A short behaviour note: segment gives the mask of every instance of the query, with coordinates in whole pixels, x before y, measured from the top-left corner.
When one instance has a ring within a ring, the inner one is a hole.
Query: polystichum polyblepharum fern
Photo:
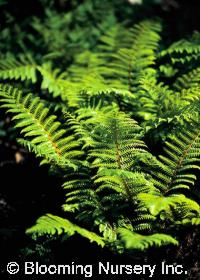
[[[63,208],[66,216],[62,218],[49,214],[39,218],[35,226],[26,231],[36,236],[45,235],[64,234],[68,237],[76,233],[102,246],[106,246],[118,252],[147,249],[151,246],[160,246],[170,244],[178,245],[177,236],[179,226],[198,225],[200,220],[200,207],[194,191],[198,175],[200,155],[199,103],[199,73],[196,63],[199,58],[200,49],[197,45],[198,38],[197,34],[186,40],[177,42],[165,49],[159,47],[161,24],[157,21],[143,21],[129,30],[120,23],[100,36],[98,45],[93,51],[87,50],[74,57],[74,62],[65,69],[53,69],[51,61],[39,64],[33,62],[25,56],[19,60],[15,58],[1,63],[0,78],[4,80],[26,80],[25,90],[31,81],[41,88],[42,98],[34,94],[24,93],[8,83],[0,85],[0,101],[9,114],[14,115],[15,127],[21,130],[23,138],[17,141],[42,158],[42,163],[49,164],[54,172],[59,170],[63,177],[63,187],[66,193],[66,198]],[[152,150],[151,142],[164,145],[164,154],[158,157]],[[185,73],[179,64],[186,64],[194,60],[194,68]],[[75,224],[68,220],[69,211],[74,216]],[[168,78],[173,80],[164,83]],[[149,141],[149,147],[144,143]]]

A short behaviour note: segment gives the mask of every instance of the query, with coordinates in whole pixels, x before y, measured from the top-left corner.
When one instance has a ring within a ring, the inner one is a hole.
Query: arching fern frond
[[[159,33],[161,29],[160,23],[153,21],[144,21],[136,25],[135,25],[133,29],[124,32],[123,26],[114,27],[114,34],[109,30],[101,39],[96,52],[86,51],[77,56],[73,64],[67,69],[68,77],[65,83],[69,83],[68,89],[65,90],[62,98],[70,101],[69,97],[70,93],[76,97],[77,93],[86,92],[91,96],[103,93],[107,95],[116,96],[125,101],[134,98],[131,94],[132,90],[136,92],[136,87],[141,74],[150,73],[156,73],[152,68],[156,59],[156,52],[158,48],[158,43],[160,39]]]
[[[121,24],[117,24],[113,26],[108,30],[100,37],[100,43],[97,47],[101,57],[105,57],[106,60],[108,58],[107,55],[110,54],[116,53],[120,48],[128,48],[130,45],[130,41],[132,38],[130,31]],[[123,37],[122,35],[123,33]]]
[[[185,89],[196,88],[200,86],[200,67],[194,69],[188,73],[185,74],[177,78],[177,79],[173,85],[176,89],[182,90]]]
[[[141,206],[146,207],[152,216],[162,215],[162,219],[170,219],[173,221],[177,220],[182,220],[186,218],[190,215],[190,217],[194,216],[195,218],[196,214],[200,213],[200,206],[194,201],[185,197],[185,196],[181,194],[168,196],[156,195],[151,194],[147,193],[141,193],[137,196],[140,201]]]
[[[34,97],[30,94],[24,96],[21,91],[11,87],[5,86],[0,86],[0,102],[4,104],[0,107],[6,108],[8,112],[15,114],[13,118],[18,123],[14,126],[20,129],[26,139],[30,141],[30,145],[32,148],[32,145],[36,146],[38,151],[47,161],[62,167],[67,166],[76,167],[75,160],[78,156],[82,155],[82,152],[76,149],[80,144],[75,140],[73,136],[66,136],[66,131],[61,128],[61,123],[56,120],[57,116],[49,114],[49,109],[46,108],[42,102],[40,102],[40,97]]]
[[[85,102],[85,100],[83,104],[80,104],[80,108],[76,110],[74,115],[68,112],[65,112],[65,116],[70,127],[81,141],[83,142],[83,148],[87,147],[91,147],[95,145],[95,141],[93,138],[93,133],[95,126],[98,126],[106,116],[110,117],[110,112],[118,112],[118,108],[115,103],[112,105],[106,105],[106,102],[102,103],[99,99],[96,103],[95,100],[89,100],[89,102]]]
[[[158,48],[158,44],[160,39],[159,33],[161,29],[160,22],[150,21],[146,20],[134,26],[132,30],[130,30],[129,42],[129,46],[125,47],[123,46],[115,53],[111,55],[110,62],[107,68],[103,74],[109,77],[113,77],[113,84],[120,81],[121,85],[130,92],[135,92],[140,78],[145,73],[149,73],[156,74],[152,67],[154,65],[156,57],[156,52]]]
[[[36,64],[30,56],[26,55],[22,55],[17,58],[11,57],[6,58],[5,60],[1,60],[0,63],[0,79],[7,80],[5,79],[16,80],[20,80],[22,81],[27,80],[31,80],[33,84],[34,83],[35,83],[37,79],[36,76],[37,65]]]
[[[74,224],[68,220],[51,214],[46,214],[46,216],[42,216],[37,220],[36,225],[26,230],[26,233],[38,236],[47,235],[52,235],[59,234],[57,235],[64,234],[68,236],[66,237],[69,237],[77,233],[86,238],[90,240],[90,242],[95,242],[103,248],[105,244],[103,238],[102,238],[95,233],[87,230],[87,229],[82,228]]]
[[[104,74],[108,70],[106,58],[102,58],[100,54],[87,51],[78,55],[73,65],[68,68],[67,74],[68,76],[66,81],[65,79],[65,89],[62,94],[62,99],[67,101],[72,105],[71,99],[74,99],[81,95],[86,93],[89,96],[94,96],[103,95],[112,100],[116,97],[122,98],[127,96],[127,97],[131,98],[130,92],[116,79],[114,81],[106,78]]]
[[[187,189],[193,186],[196,179],[196,176],[193,170],[196,169],[200,169],[199,162],[200,164],[200,135],[199,124],[194,121],[193,124],[189,125],[184,131],[176,135],[170,137],[171,142],[166,142],[166,146],[165,150],[166,156],[160,156],[160,167],[158,171],[153,172],[154,179],[154,183],[162,192],[166,194],[172,192],[178,192],[185,188]]]
[[[150,247],[155,246],[160,247],[165,245],[172,244],[177,246],[178,245],[178,241],[171,236],[169,235],[163,234],[143,235],[136,233],[130,231],[130,230],[123,228],[122,228],[118,230],[120,238],[120,240],[124,245],[125,249],[130,250],[141,250],[143,251],[149,248]]]
[[[196,33],[189,39],[182,39],[174,43],[165,50],[163,50],[160,54],[161,57],[167,56],[168,55],[170,57],[172,64],[179,63],[184,63],[189,62],[192,60],[198,60],[200,57],[200,48],[199,44],[200,40]]]
[[[137,94],[136,98],[133,103],[133,105],[135,108],[135,114],[142,118],[146,121],[150,121],[156,125],[160,119],[164,119],[171,118],[181,113],[179,113],[181,109],[178,100],[178,96],[167,86],[162,83],[158,83],[156,78],[151,75],[142,75],[139,81]]]
[[[99,205],[98,198],[95,192],[92,179],[91,178],[90,171],[87,167],[82,170],[77,171],[73,174],[68,175],[65,179],[65,184],[64,182],[63,187],[66,191],[66,202],[63,206],[63,210],[76,213],[81,213],[87,209],[91,214]]]
[[[188,218],[183,220],[182,223],[183,224],[191,226],[191,225],[198,226],[200,225],[200,217],[196,217],[198,218]]]
[[[144,143],[141,139],[142,135],[141,129],[136,122],[119,111],[118,113],[110,113],[110,115],[103,117],[101,123],[96,126],[92,132],[92,136],[94,140],[94,145],[90,152],[90,157],[95,158],[91,165],[92,168],[98,168],[97,174],[94,178],[94,183],[97,185],[96,192],[100,197],[101,205],[108,208],[110,212],[115,212],[115,215],[119,217],[122,213],[127,213],[126,211],[130,212],[129,221],[134,217],[134,211],[136,208],[136,197],[139,192],[152,192],[156,191],[153,185],[149,180],[148,175],[142,173],[142,169],[140,163],[149,156]]]

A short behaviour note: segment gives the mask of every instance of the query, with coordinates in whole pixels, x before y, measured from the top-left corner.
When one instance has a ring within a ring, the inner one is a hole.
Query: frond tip
[[[178,241],[169,235],[163,234],[154,234],[146,236],[136,233],[124,228],[120,228],[118,231],[121,241],[124,245],[125,248],[129,250],[143,250],[141,251],[148,249],[149,247],[156,246],[160,247],[169,244],[178,245]]]

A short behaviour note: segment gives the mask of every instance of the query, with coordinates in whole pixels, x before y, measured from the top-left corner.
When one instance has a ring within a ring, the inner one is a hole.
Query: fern
[[[19,90],[6,86],[1,86],[0,90],[1,102],[5,102],[1,107],[8,109],[8,112],[16,114],[12,119],[17,121],[16,127],[21,128],[21,131],[27,139],[29,139],[31,147],[33,145],[39,154],[43,155],[46,161],[47,161],[62,167],[66,166],[70,166],[76,168],[75,162],[73,162],[73,158],[83,154],[81,151],[75,150],[79,145],[75,140],[73,136],[64,136],[67,132],[65,130],[60,128],[61,126],[60,122],[56,121],[56,116],[49,115],[49,110],[40,102],[39,98],[35,97],[31,94],[24,96],[22,94]]]
[[[193,123],[193,125],[190,125],[187,130],[185,130],[179,134],[171,137],[171,142],[166,142],[166,149],[165,147],[166,156],[160,156],[161,163],[160,164],[160,170],[153,173],[155,177],[154,183],[162,192],[166,194],[174,191],[178,191],[183,188],[190,188],[194,183],[197,177],[191,171],[194,169],[199,169],[199,140],[199,130],[198,123]]]
[[[178,89],[179,89],[183,90],[181,89],[195,88],[199,87],[200,77],[200,68],[195,68],[197,69],[194,69],[190,72],[185,74],[180,77],[178,77],[174,84],[174,87]]]
[[[199,35],[195,34],[192,38],[173,43],[167,48],[160,44],[161,22],[150,20],[142,21],[131,28],[127,28],[128,22],[116,23],[114,13],[109,18],[112,23],[109,28],[102,18],[91,37],[86,27],[82,32],[82,22],[77,21],[77,26],[72,25],[71,18],[76,14],[92,15],[90,10],[97,5],[97,1],[87,1],[76,8],[75,11],[63,14],[63,19],[58,25],[55,13],[47,11],[48,20],[44,22],[46,32],[41,29],[41,22],[35,19],[31,26],[43,35],[41,40],[51,45],[41,56],[41,63],[37,64],[27,55],[7,59],[0,63],[0,78],[6,85],[0,85],[0,97],[1,107],[7,110],[8,114],[14,115],[15,127],[22,133],[22,139],[18,139],[18,143],[41,158],[43,163],[48,163],[54,172],[58,168],[63,180],[62,184],[65,194],[65,201],[62,208],[66,215],[66,219],[48,214],[38,219],[36,225],[26,231],[34,236],[63,234],[67,237],[78,234],[101,246],[105,246],[118,253],[136,250],[146,250],[153,246],[178,245],[178,229],[190,225],[199,225],[199,202],[195,195],[200,160],[199,103]],[[74,45],[81,44],[86,32],[90,43],[75,49]],[[64,32],[58,42],[54,42],[53,30]],[[161,148],[165,139],[164,154],[157,158],[157,142]],[[41,98],[35,94],[28,93],[30,88],[40,90]],[[20,80],[23,81],[23,92],[17,89]],[[186,72],[180,65],[189,63]],[[69,221],[68,216],[73,218],[76,224]],[[70,26],[78,31],[69,32]],[[15,86],[9,86],[8,80]],[[62,23],[67,26],[64,31]]]
[[[46,234],[51,235],[53,235],[57,233],[58,235],[62,234],[66,234],[67,236],[71,236],[77,233],[86,238],[90,240],[90,242],[95,242],[99,245],[103,247],[104,247],[105,244],[102,238],[95,233],[91,232],[72,223],[66,219],[64,219],[60,217],[49,214],[45,215],[47,216],[43,216],[38,219],[35,226],[32,227],[27,230],[27,234],[33,234],[31,233],[42,235]]]
[[[109,63],[110,67],[105,72],[108,76],[113,75],[117,75],[118,79],[123,87],[131,92],[135,92],[137,88],[138,82],[140,78],[141,74],[148,73],[156,74],[152,67],[154,65],[156,57],[155,51],[157,50],[160,38],[158,34],[161,28],[158,22],[145,21],[134,26],[133,30],[130,30],[129,41],[126,46],[123,46],[117,50],[116,54],[111,53],[111,62]]]
[[[134,162],[133,160],[137,153],[141,153],[146,151],[146,147],[144,143],[140,140],[141,136],[141,129],[133,119],[127,117],[122,113],[115,113],[113,116],[112,113],[106,117],[104,121],[102,117],[102,121],[101,124],[96,126],[93,132],[95,144],[95,149],[91,152],[91,156],[98,158],[94,161],[93,166],[98,167],[102,167],[117,168],[126,170],[130,170],[134,167]],[[98,120],[101,121],[101,119]]]
[[[63,74],[58,73],[61,71],[58,69],[56,69],[52,71],[51,66],[48,64],[43,64],[42,66],[38,66],[37,68],[39,72],[40,72],[43,78],[41,85],[41,89],[48,89],[49,93],[53,93],[53,97],[61,96],[63,92],[67,87],[67,84],[64,79],[66,77],[66,73],[61,73]]]
[[[194,33],[192,37],[188,40],[184,39],[182,39],[174,43],[165,50],[164,50],[159,54],[162,56],[164,56],[169,55],[172,63],[174,64],[177,63],[184,63],[189,62],[192,60],[198,60],[199,58],[200,53],[199,40],[199,35],[197,32],[196,34]]]
[[[141,200],[141,206],[146,207],[149,211],[151,215],[156,216],[161,214],[162,218],[174,220],[174,216],[176,216],[181,220],[186,218],[189,214],[194,216],[200,212],[200,208],[198,204],[194,201],[185,197],[185,196],[181,194],[177,195],[173,195],[165,197],[165,196],[141,193],[138,195],[138,199]]]
[[[30,56],[26,55],[27,56],[21,55],[17,60],[13,57],[9,56],[4,60],[0,61],[0,79],[6,80],[7,79],[11,79],[24,81],[27,80],[31,80],[32,83],[35,83],[37,81],[36,74],[37,65],[36,64]]]
[[[190,218],[184,219],[182,223],[190,226],[192,225],[196,225],[194,226],[199,225],[200,225],[200,218],[199,217],[197,218],[191,218],[193,219]]]
[[[144,236],[137,233],[132,232],[129,230],[122,228],[118,230],[120,237],[122,243],[124,243],[126,249],[131,250],[142,250],[142,251],[152,246],[156,246],[159,247],[164,245],[173,244],[177,246],[179,244],[178,243],[175,239],[168,235],[164,234],[155,234],[147,236]]]

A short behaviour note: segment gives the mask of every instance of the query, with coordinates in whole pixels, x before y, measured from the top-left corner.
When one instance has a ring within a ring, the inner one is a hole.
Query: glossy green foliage
[[[91,7],[97,5],[96,1],[87,1],[87,5],[83,4],[64,16],[60,22],[56,15],[47,11],[47,17],[43,21],[35,19],[31,26],[41,34],[41,39],[49,47],[46,54],[44,48],[34,61],[28,54],[14,58],[9,56],[0,63],[0,97],[1,107],[11,115],[16,127],[22,134],[22,138],[17,141],[42,159],[42,163],[49,163],[51,172],[59,172],[63,179],[63,185],[66,195],[63,210],[63,218],[48,214],[38,219],[36,225],[26,231],[34,236],[62,234],[69,237],[77,233],[93,242],[119,253],[137,250],[145,250],[152,246],[178,245],[178,232],[185,226],[199,226],[200,212],[199,199],[195,195],[200,159],[199,100],[199,69],[197,65],[200,57],[199,34],[195,33],[189,38],[174,42],[168,47],[161,43],[162,24],[157,20],[145,20],[131,26],[126,22],[118,22],[113,9],[107,20],[102,20],[88,35],[88,25],[80,32],[81,23],[78,19],[70,35],[64,25],[70,26],[72,18],[81,13],[83,17],[91,13]],[[82,45],[77,51],[74,47],[78,41]],[[56,40],[52,34],[58,36],[61,31],[65,33]],[[70,221],[71,216],[76,223]],[[30,87],[34,93],[29,93]]]

